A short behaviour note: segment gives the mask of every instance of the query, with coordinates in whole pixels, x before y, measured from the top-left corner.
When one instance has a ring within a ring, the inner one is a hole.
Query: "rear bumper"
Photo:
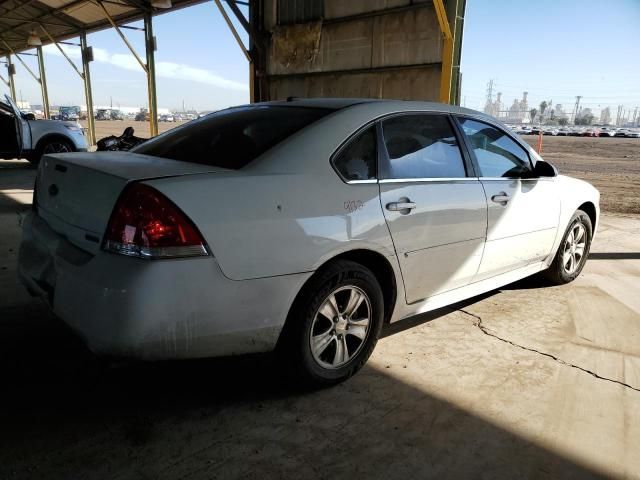
[[[213,257],[152,261],[132,258],[101,252],[93,255],[81,250],[56,233],[38,215],[31,213],[24,221],[18,268],[20,278],[31,293],[43,297],[51,306],[55,314],[83,338],[91,350],[100,355],[153,359],[194,358],[268,351],[274,348],[290,307],[298,291],[311,274],[307,273],[243,281],[235,281],[225,278]]]

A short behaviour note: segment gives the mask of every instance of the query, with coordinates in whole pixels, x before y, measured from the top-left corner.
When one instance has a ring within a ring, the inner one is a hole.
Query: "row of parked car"
[[[561,136],[575,136],[598,137],[613,137],[640,138],[640,129],[608,127],[593,127],[567,126],[563,127],[557,126],[532,126],[508,125],[514,132],[523,135],[538,135],[542,132],[543,135]]]
[[[125,120],[127,119],[139,121],[149,121],[149,113],[145,108],[136,113],[125,113],[118,109],[102,108],[95,111],[95,119],[99,121],[120,120]],[[62,106],[58,111],[53,113],[51,119],[56,120],[71,121],[86,120],[87,114],[81,110],[79,106]],[[192,120],[202,115],[191,113],[173,113],[169,114],[163,114],[158,116],[159,122],[182,122]]]

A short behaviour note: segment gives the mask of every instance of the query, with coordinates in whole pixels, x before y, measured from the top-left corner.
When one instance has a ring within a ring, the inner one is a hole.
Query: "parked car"
[[[55,120],[74,121],[78,121],[80,118],[81,110],[79,106],[62,106],[58,108],[58,113],[55,117],[51,118]]]
[[[600,137],[614,137],[616,133],[616,129],[607,127],[601,127],[600,130]]]
[[[615,136],[618,137],[624,137],[628,136],[629,130],[626,128],[621,128],[617,129]]]
[[[150,359],[203,357],[278,350],[284,368],[291,368],[303,381],[324,385],[340,382],[361,368],[373,350],[383,324],[452,304],[542,271],[555,284],[569,283],[581,274],[599,218],[599,192],[588,183],[561,175],[526,143],[490,116],[463,108],[433,103],[342,99],[313,99],[255,104],[223,110],[178,127],[145,142],[131,151],[46,156],[37,174],[34,208],[24,221],[18,273],[29,291],[48,300],[53,310],[98,354]]]
[[[141,109],[135,116],[135,121],[147,121],[147,123],[150,119],[149,112],[145,109]]]
[[[99,109],[96,111],[95,118],[96,120],[103,121],[111,120],[111,114],[109,109]]]
[[[43,155],[53,153],[83,151],[87,151],[87,143],[82,128],[77,122],[37,119],[34,115],[23,114],[10,97],[5,94],[5,101],[0,103],[0,159],[25,158],[33,163],[38,163]]]
[[[124,120],[125,118],[124,114],[119,110],[117,109],[112,109],[110,112],[110,119],[113,120]]]

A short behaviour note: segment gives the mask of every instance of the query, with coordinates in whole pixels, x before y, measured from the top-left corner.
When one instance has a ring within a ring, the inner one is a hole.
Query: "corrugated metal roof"
[[[42,30],[40,24],[51,34],[56,41],[60,41],[78,36],[81,31],[91,32],[111,27],[96,0],[0,0],[0,41],[0,56],[7,55],[10,51],[4,43],[5,41],[16,53],[33,48],[27,45],[27,38],[32,31],[36,32],[42,40],[43,45],[51,43]],[[103,5],[118,24],[139,19],[147,12],[154,14],[164,13],[202,2],[207,0],[172,0],[173,5],[171,9],[158,10],[151,7],[150,0],[102,0]]]

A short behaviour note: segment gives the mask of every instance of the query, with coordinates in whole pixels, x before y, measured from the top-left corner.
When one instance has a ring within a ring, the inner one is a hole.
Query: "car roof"
[[[467,114],[476,116],[481,115],[486,115],[481,112],[453,105],[433,102],[406,100],[381,99],[363,98],[310,98],[290,97],[286,100],[282,100],[258,103],[254,105],[295,106],[299,107],[326,108],[338,110],[365,104],[369,104],[388,105],[389,111],[406,110],[422,110],[447,113],[454,113]]]

